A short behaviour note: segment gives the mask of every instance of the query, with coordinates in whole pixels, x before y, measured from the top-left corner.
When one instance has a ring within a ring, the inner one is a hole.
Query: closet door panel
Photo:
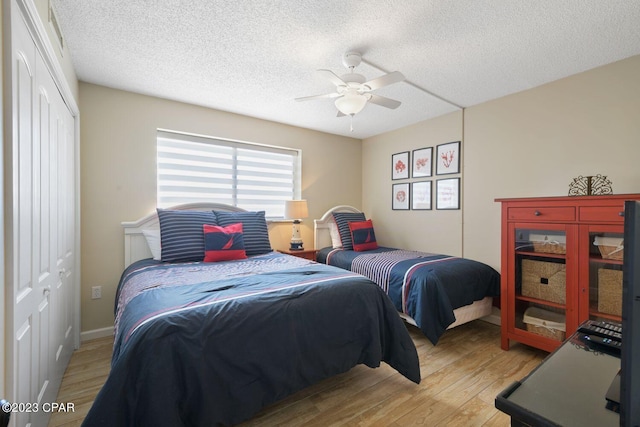
[[[32,177],[32,152],[34,135],[38,129],[34,129],[33,111],[35,79],[35,49],[26,28],[24,32],[17,32],[14,37],[15,46],[13,59],[14,63],[14,114],[13,118],[14,136],[12,147],[13,155],[13,198],[14,264],[16,279],[16,302],[20,302],[33,293],[33,285],[31,265],[32,241],[33,186]]]
[[[16,402],[33,402],[38,392],[39,346],[40,324],[38,306],[40,301],[33,257],[34,247],[34,140],[38,132],[38,124],[34,117],[34,106],[36,98],[35,63],[35,46],[20,16],[13,12],[12,17],[12,26],[14,30],[12,34],[12,132],[11,151],[11,176],[10,189],[12,209],[9,218],[10,222],[8,235],[10,242],[7,267],[13,280],[7,285],[11,287],[12,316],[11,320],[13,337],[12,350],[7,359],[11,361],[12,395]],[[16,426],[27,425],[31,420],[29,413],[15,413]]]
[[[51,76],[40,54],[36,52],[36,71],[37,101],[34,106],[34,115],[39,124],[38,133],[34,141],[34,157],[36,168],[34,175],[34,250],[33,254],[41,297],[38,307],[38,319],[40,323],[38,343],[40,349],[38,363],[37,384],[38,388],[36,399],[40,404],[55,401],[60,381],[54,376],[55,347],[52,342],[58,333],[56,326],[56,310],[53,292],[57,278],[55,259],[53,255],[56,235],[51,222],[52,207],[55,203],[51,183],[55,178],[52,162],[56,159],[51,155],[55,150],[55,134],[51,124],[55,116],[56,104],[59,94]],[[34,425],[45,425],[49,414],[39,411],[32,418]]]
[[[54,371],[55,379],[61,379],[73,349],[72,337],[73,333],[73,283],[76,272],[74,263],[75,255],[74,245],[75,241],[75,200],[73,195],[75,191],[74,172],[75,165],[73,129],[73,119],[65,104],[60,98],[56,104],[55,115],[55,133],[56,161],[54,162],[56,170],[56,178],[53,191],[56,196],[55,205],[55,255],[55,263],[58,275],[54,296],[56,300],[55,308],[56,329],[56,357]]]

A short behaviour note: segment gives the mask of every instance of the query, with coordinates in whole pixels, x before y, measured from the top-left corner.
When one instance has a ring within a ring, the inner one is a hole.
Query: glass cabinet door
[[[610,320],[621,322],[622,306],[622,280],[623,276],[622,269],[624,249],[623,238],[623,230],[615,227],[601,227],[597,229],[589,226],[588,237],[588,255],[589,259],[588,268],[588,280],[581,277],[582,287],[588,285],[588,311],[581,310],[582,317],[594,320]]]
[[[567,302],[567,238],[565,230],[515,228],[515,309],[514,326],[516,330],[525,331],[534,335],[561,341],[565,339]]]

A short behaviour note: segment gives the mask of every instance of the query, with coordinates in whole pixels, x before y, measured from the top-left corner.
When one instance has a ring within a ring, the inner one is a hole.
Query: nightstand
[[[316,261],[316,258],[317,250],[313,249],[309,250],[292,250],[286,249],[284,250],[278,250],[278,252],[310,260],[315,261]]]

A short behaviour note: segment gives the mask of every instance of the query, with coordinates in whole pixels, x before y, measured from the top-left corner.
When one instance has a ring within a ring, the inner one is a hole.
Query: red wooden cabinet
[[[571,335],[582,321],[589,319],[603,319],[621,321],[621,308],[624,200],[640,200],[640,194],[602,196],[495,199],[502,204],[501,242],[501,346],[508,351],[511,339],[550,352],[559,347],[565,336]]]

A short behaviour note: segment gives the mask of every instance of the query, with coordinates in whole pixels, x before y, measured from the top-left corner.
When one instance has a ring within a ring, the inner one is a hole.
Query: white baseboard
[[[99,338],[109,337],[114,335],[114,326],[109,327],[81,332],[80,338],[82,343],[83,342]]]
[[[492,308],[492,313],[489,315],[482,318],[480,319],[499,326],[501,325],[501,314],[500,309],[494,306]]]

